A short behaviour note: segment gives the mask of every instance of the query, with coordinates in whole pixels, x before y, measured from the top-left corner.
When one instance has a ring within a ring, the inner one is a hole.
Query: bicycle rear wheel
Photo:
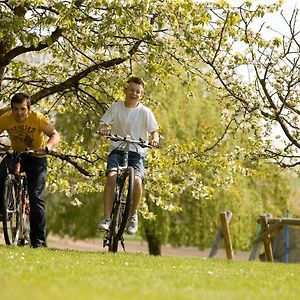
[[[19,239],[20,227],[20,219],[18,195],[17,188],[15,180],[15,176],[12,174],[8,174],[6,178],[4,183],[3,198],[3,205],[2,209],[3,215],[3,230],[5,242],[8,245],[17,245]]]
[[[122,239],[124,230],[126,226],[128,219],[132,202],[132,198],[134,181],[134,170],[132,167],[128,167],[122,174],[119,182],[117,188],[118,192],[117,192],[111,218],[110,235],[109,251],[113,252],[117,252],[118,248],[118,242]]]

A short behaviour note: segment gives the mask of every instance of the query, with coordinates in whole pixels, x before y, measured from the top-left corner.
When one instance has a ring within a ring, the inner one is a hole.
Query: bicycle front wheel
[[[18,245],[23,246],[24,246],[30,243],[30,219],[29,221],[30,210],[29,199],[27,187],[27,179],[26,175],[22,175],[19,188],[19,198],[21,203],[20,216],[20,229],[19,240]]]
[[[117,193],[115,201],[112,215],[111,220],[111,225],[110,229],[111,233],[111,237],[109,247],[109,251],[117,252],[118,248],[118,242],[122,239],[123,233],[127,223],[129,215],[132,202],[132,198],[134,182],[134,170],[132,167],[128,167],[122,174],[120,180],[117,184],[118,193]]]
[[[5,242],[8,245],[17,245],[19,237],[20,229],[20,218],[18,198],[17,188],[15,180],[15,176],[12,174],[8,174],[6,178],[4,183],[3,198],[3,205],[2,209],[3,215],[3,230]]]

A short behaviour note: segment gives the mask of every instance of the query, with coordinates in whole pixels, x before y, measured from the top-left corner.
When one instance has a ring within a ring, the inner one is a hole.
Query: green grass
[[[224,300],[241,299],[300,299],[300,264],[290,264],[241,261],[232,261],[213,259],[161,256],[163,257],[155,257],[143,254],[126,253],[122,252],[114,254],[110,253],[85,252],[65,250],[20,248],[16,247],[0,246],[0,299],[75,299],[143,300],[152,299],[160,300],[193,299],[220,299]]]

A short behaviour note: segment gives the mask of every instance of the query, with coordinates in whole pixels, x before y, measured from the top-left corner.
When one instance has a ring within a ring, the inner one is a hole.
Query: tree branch
[[[62,28],[58,26],[52,33],[50,36],[43,41],[40,41],[36,46],[32,45],[28,47],[23,46],[19,46],[12,49],[2,56],[0,56],[0,68],[9,65],[10,62],[16,57],[27,52],[38,51],[45,49],[51,44],[58,40],[58,39],[62,34],[64,32],[64,28]],[[24,6],[20,5],[13,9],[14,13],[19,16],[23,17],[26,11]],[[85,1],[83,0],[78,0],[74,2],[74,3],[77,8],[81,7],[79,6]]]
[[[14,58],[22,54],[29,52],[35,51],[39,51],[49,47],[49,44],[52,44],[62,35],[63,29],[58,27],[46,40],[46,41],[41,42],[36,46],[32,45],[28,47],[23,46],[19,46],[7,52],[4,56],[0,57],[0,68],[3,67],[7,66]]]
[[[101,62],[93,65],[80,72],[69,78],[65,81],[51,87],[47,88],[44,89],[31,96],[32,104],[33,104],[39,101],[39,100],[55,93],[61,92],[65,90],[69,89],[74,86],[77,85],[80,80],[86,77],[91,73],[99,69],[108,69],[112,67],[120,64],[130,58],[127,55],[126,57],[122,57],[116,58],[106,61]],[[129,51],[130,56],[132,56],[138,49],[138,48],[141,43],[141,41],[137,41]],[[0,109],[0,113],[1,115],[1,111]]]
[[[60,83],[44,89],[36,93],[31,96],[31,103],[34,104],[38,102],[39,100],[56,93],[62,92],[66,90],[70,89],[75,86],[77,86],[80,80],[86,77],[91,73],[101,68],[104,69],[108,69],[112,67],[120,64],[124,62],[130,58],[137,51],[139,46],[142,42],[142,40],[138,40],[140,41],[135,42],[132,48],[128,52],[129,56],[122,57],[116,58],[106,61],[101,62],[93,65],[78,73],[72,76],[66,80]],[[0,109],[0,115],[1,115],[9,110],[9,107],[5,107]]]
[[[54,151],[50,151],[49,154],[50,155],[54,157],[60,158],[61,160],[66,161],[71,164],[82,174],[86,176],[91,177],[92,175],[82,167],[75,161],[72,159],[70,155],[67,155],[59,153]]]

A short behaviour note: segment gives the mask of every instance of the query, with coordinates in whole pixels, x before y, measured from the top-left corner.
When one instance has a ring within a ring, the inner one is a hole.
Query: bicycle
[[[116,149],[122,150],[124,153],[124,162],[123,166],[118,166],[117,171],[115,192],[110,219],[111,220],[109,228],[106,232],[103,239],[103,247],[108,246],[108,252],[117,252],[119,243],[120,242],[124,251],[125,251],[124,239],[123,234],[128,220],[131,207],[132,203],[132,198],[135,172],[133,167],[128,166],[128,162],[129,144],[143,147],[154,148],[149,144],[147,144],[143,139],[137,140],[132,140],[129,136],[123,137],[116,135],[109,134],[107,135],[103,135],[114,141],[118,141],[122,142]]]
[[[31,243],[29,235],[30,229],[30,224],[29,220],[30,212],[27,177],[25,172],[21,172],[22,154],[45,154],[38,151],[28,150],[19,152],[11,151],[0,151],[0,156],[8,155],[12,155],[13,161],[13,170],[9,170],[3,185],[2,212],[3,233],[6,245],[23,246]]]

